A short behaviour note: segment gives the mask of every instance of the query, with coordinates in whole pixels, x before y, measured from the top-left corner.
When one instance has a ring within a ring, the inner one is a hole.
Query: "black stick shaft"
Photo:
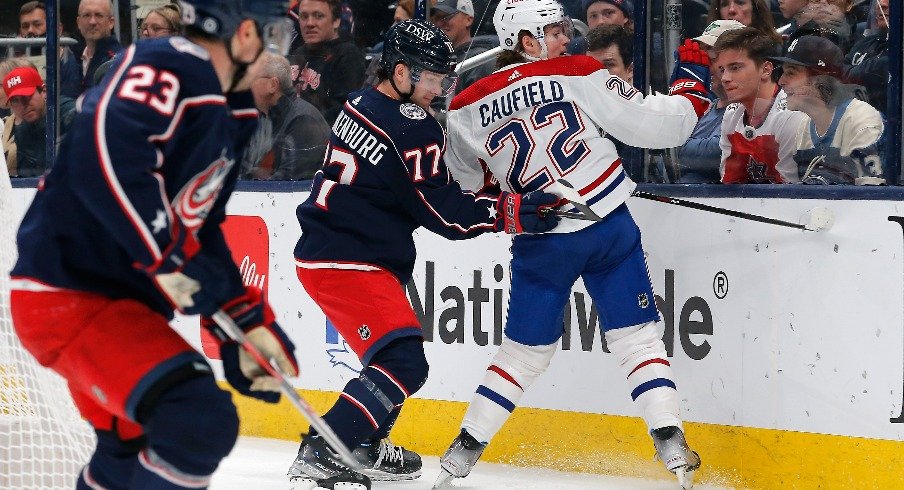
[[[799,229],[809,231],[814,231],[803,224],[795,223],[738,211],[717,207],[691,201],[639,191],[635,190],[632,195],[638,197],[659,202],[701,210],[748,220]]]

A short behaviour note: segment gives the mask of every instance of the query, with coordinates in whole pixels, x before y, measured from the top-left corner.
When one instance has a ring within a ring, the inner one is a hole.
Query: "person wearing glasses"
[[[154,38],[181,34],[182,27],[181,16],[177,4],[168,4],[161,7],[155,8],[149,11],[142,23],[139,32],[141,39]]]
[[[114,22],[112,11],[112,5],[110,0],[81,0],[78,7],[77,24],[79,30],[84,39],[85,44],[81,56],[83,78],[82,83],[82,92],[96,84],[94,74],[103,63],[109,60],[123,48],[120,43],[112,33]]]

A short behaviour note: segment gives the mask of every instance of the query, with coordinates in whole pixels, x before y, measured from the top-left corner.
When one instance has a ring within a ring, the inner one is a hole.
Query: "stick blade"
[[[558,195],[566,199],[577,209],[591,220],[598,221],[603,219],[590,209],[590,207],[571,183],[564,179],[558,179],[556,184],[546,190]]]

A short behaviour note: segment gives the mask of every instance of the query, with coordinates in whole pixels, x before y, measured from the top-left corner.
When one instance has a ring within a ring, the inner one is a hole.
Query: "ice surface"
[[[485,490],[507,489],[548,490],[605,489],[610,490],[675,490],[680,488],[676,481],[638,479],[578,473],[568,473],[545,469],[527,468],[480,462],[467,478],[455,481],[451,486],[458,489]],[[297,451],[297,442],[246,437],[242,437],[230,456],[225,460],[215,474],[210,489],[215,490],[285,490],[289,488],[286,472]],[[374,482],[372,490],[413,490],[430,489],[440,470],[437,457],[425,457],[423,475],[416,480],[404,482]],[[694,490],[715,490],[728,488],[708,485],[696,485]]]

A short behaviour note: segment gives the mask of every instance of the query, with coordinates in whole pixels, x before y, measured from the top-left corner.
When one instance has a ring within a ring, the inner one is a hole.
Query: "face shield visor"
[[[418,68],[411,69],[411,82],[413,88],[419,88],[436,96],[440,96],[445,97],[453,94],[458,83],[458,75],[453,72],[446,74],[442,74]]]
[[[290,48],[293,34],[293,27],[292,22],[286,18],[271,21],[262,26],[262,38],[264,49],[271,53],[286,56]]]

